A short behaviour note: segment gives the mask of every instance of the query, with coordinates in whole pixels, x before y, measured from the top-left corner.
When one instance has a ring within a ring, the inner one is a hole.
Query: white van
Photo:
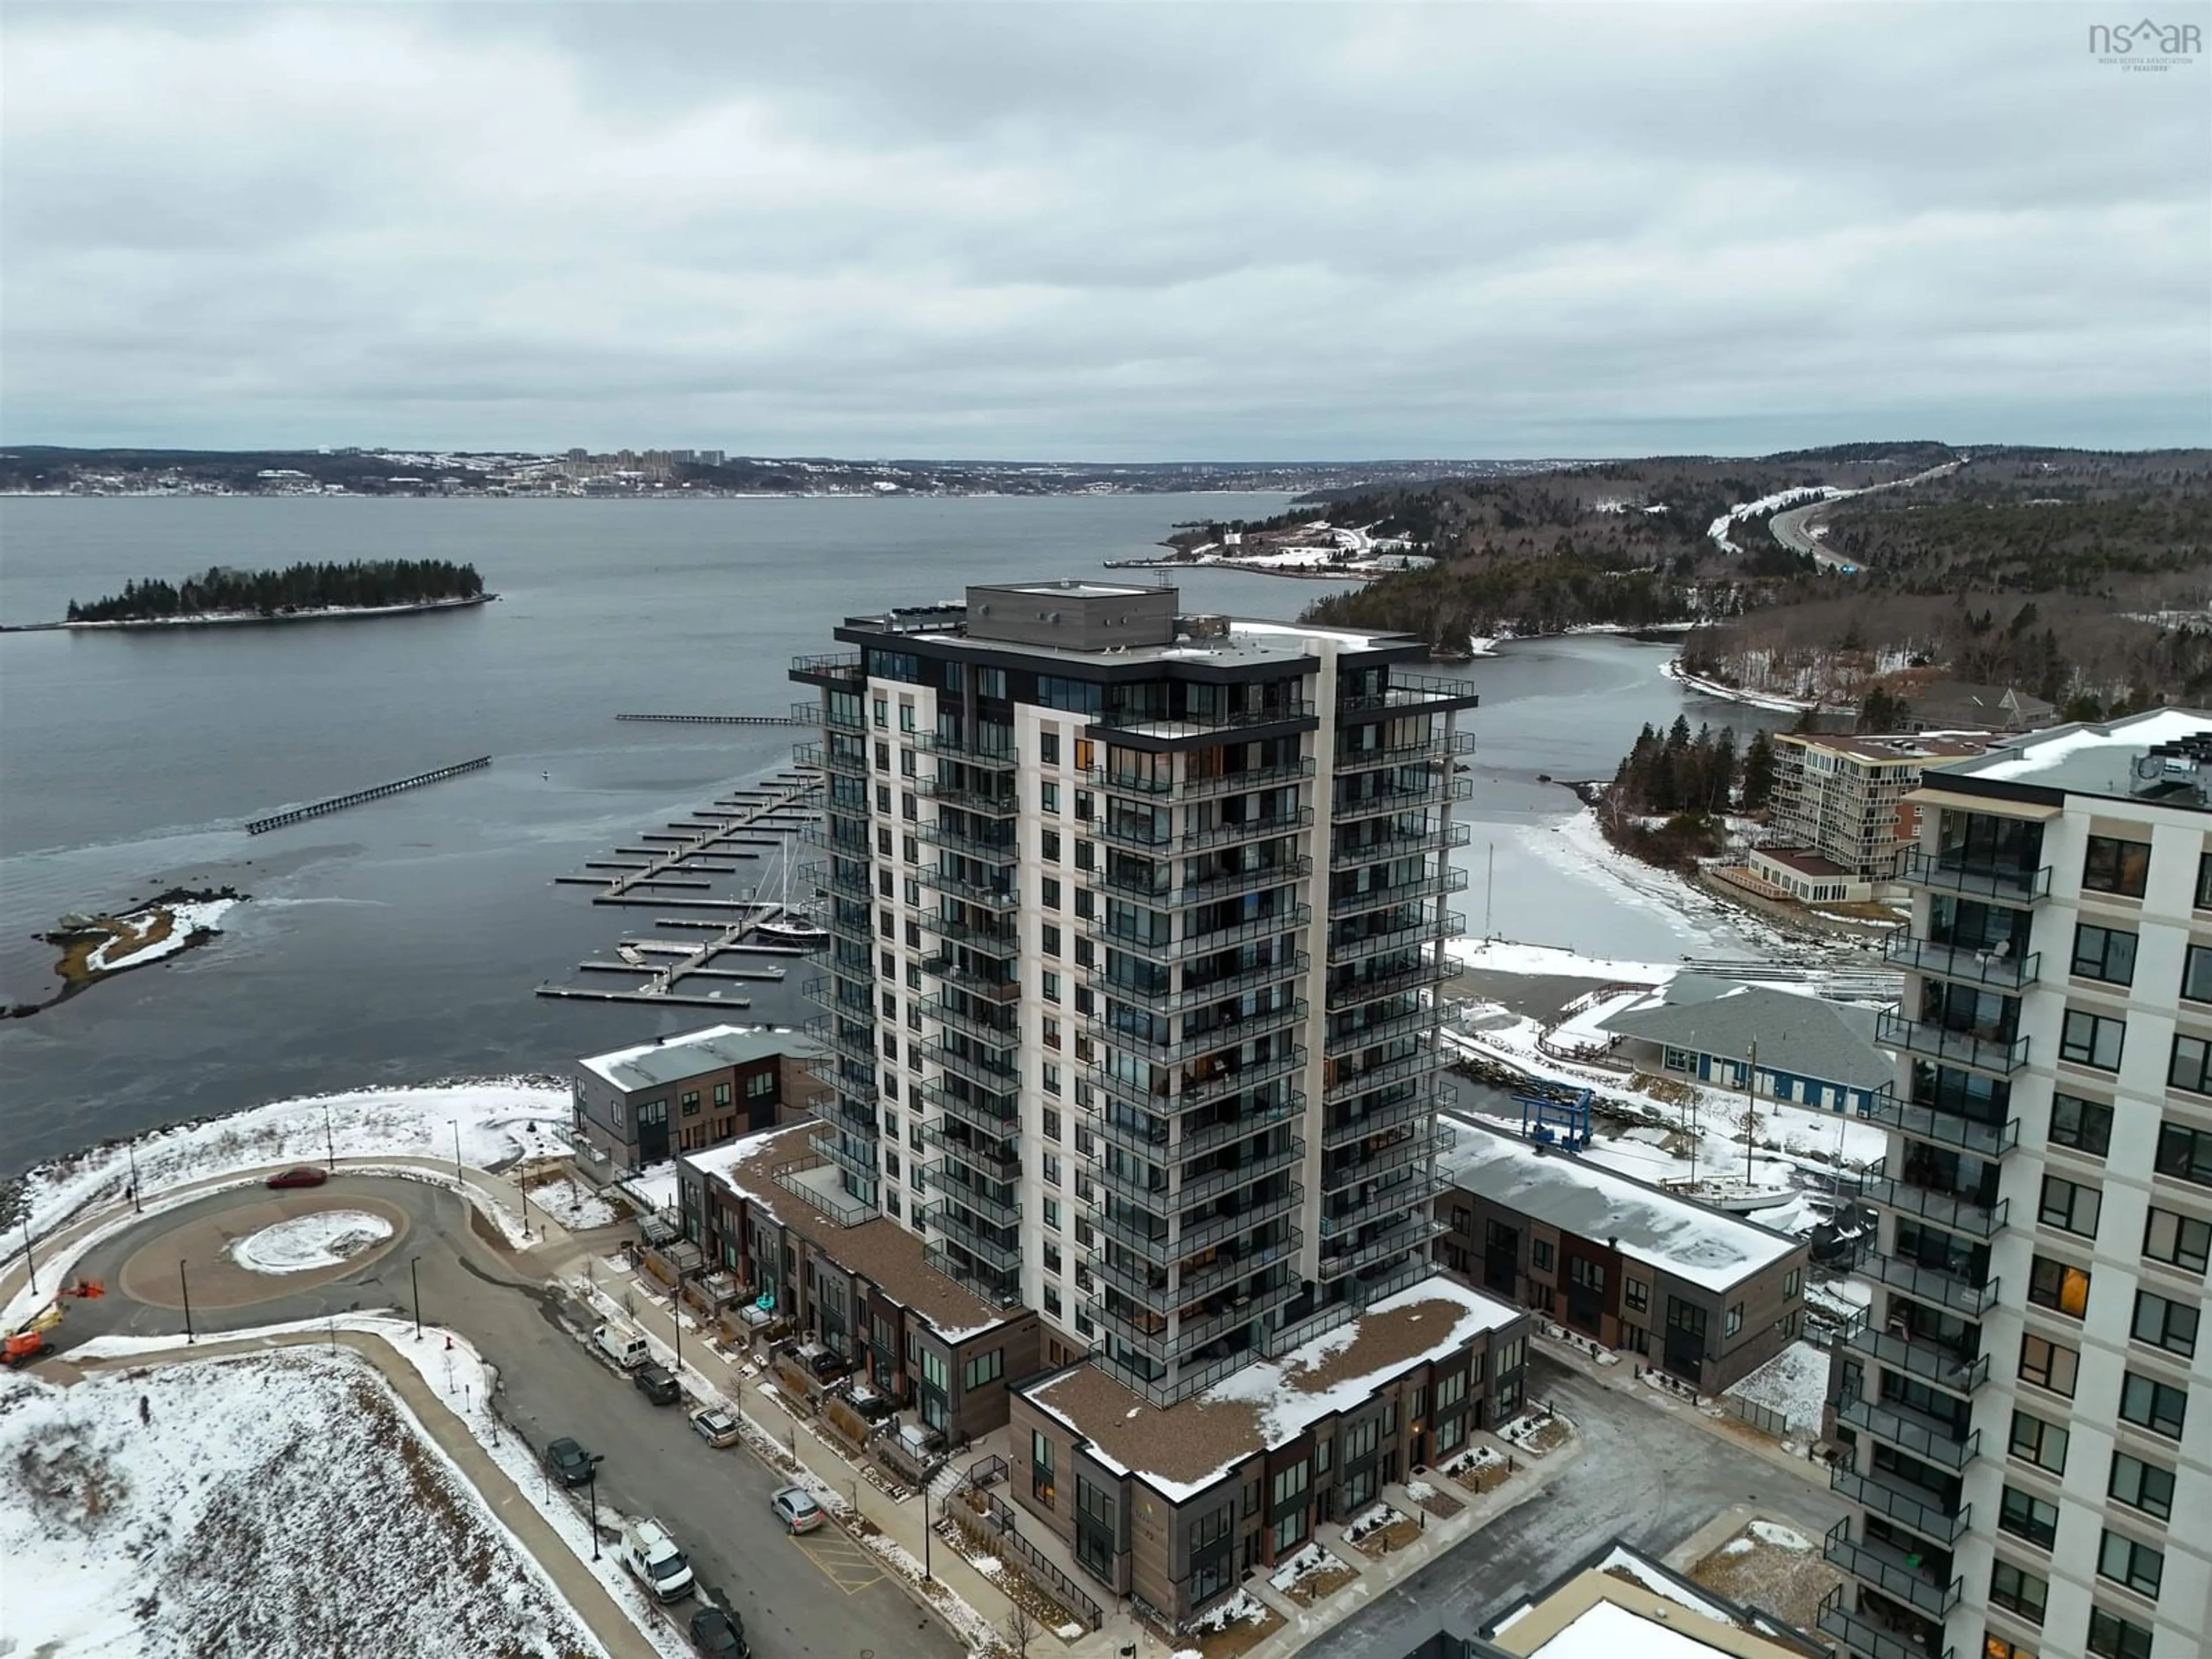
[[[654,1520],[639,1519],[625,1525],[623,1533],[623,1559],[627,1568],[662,1601],[674,1601],[691,1594],[696,1585],[689,1562],[665,1529]]]
[[[641,1335],[627,1328],[602,1323],[592,1332],[592,1342],[617,1364],[625,1370],[633,1370],[645,1364],[650,1358],[648,1345]]]

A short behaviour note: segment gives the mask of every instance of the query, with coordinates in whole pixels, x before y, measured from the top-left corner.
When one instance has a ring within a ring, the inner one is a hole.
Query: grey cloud
[[[2204,441],[2212,398],[2212,165],[2201,126],[2208,63],[2163,76],[2118,75],[2088,61],[2086,14],[2064,8],[689,6],[10,10],[5,26],[0,410],[10,441],[707,444],[736,450],[1111,456],[1510,453],[1762,447],[1899,433],[2103,443]]]

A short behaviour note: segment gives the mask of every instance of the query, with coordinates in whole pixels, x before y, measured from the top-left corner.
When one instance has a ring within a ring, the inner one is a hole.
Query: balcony
[[[1402,772],[1391,787],[1339,801],[1333,808],[1333,817],[1339,823],[1419,810],[1472,798],[1472,780],[1438,770],[1431,772],[1424,781],[1411,783]]]
[[[855,652],[796,655],[791,660],[788,677],[794,680],[854,691],[865,684],[866,678],[861,653]]]
[[[1101,915],[1081,920],[1084,932],[1103,941],[1108,947],[1153,962],[1175,963],[1233,948],[1248,942],[1274,939],[1304,927],[1311,920],[1312,911],[1305,905],[1296,905],[1237,926],[1153,942],[1111,932],[1107,916]]]
[[[1194,1082],[1186,1076],[1179,1094],[1175,1097],[1173,1110],[1185,1110],[1207,1102],[1221,1100],[1245,1091],[1271,1079],[1285,1077],[1303,1070],[1306,1063],[1304,1054],[1292,1047],[1286,1051],[1264,1060],[1244,1061]]]
[[[1190,1254],[1190,1248],[1178,1248],[1166,1231],[1158,1234],[1108,1214],[1102,1206],[1093,1206],[1093,1224],[1097,1232],[1134,1252],[1145,1260],[1164,1268],[1174,1265],[1182,1256]]]
[[[1838,1584],[1821,1604],[1817,1615],[1817,1629],[1835,1638],[1864,1659],[1953,1659],[1954,1650],[1947,1647],[1937,1656],[1901,1627],[1895,1632],[1890,1626],[1875,1623],[1842,1605],[1848,1586]]]
[[[922,1045],[923,1058],[939,1064],[947,1073],[959,1077],[992,1093],[1008,1094],[1018,1089],[1020,1075],[1018,1063],[989,1060],[977,1054],[958,1053],[942,1042],[928,1041]]]
[[[915,873],[923,887],[956,897],[971,906],[994,911],[1012,911],[1020,906],[1020,894],[1008,887],[1002,887],[959,876],[938,866],[924,864]]]
[[[1270,1128],[1297,1120],[1301,1115],[1297,1104],[1291,1103],[1246,1111],[1232,1118],[1221,1120],[1202,1119],[1182,1124],[1181,1137],[1157,1150],[1153,1156],[1171,1165],[1182,1164],[1197,1157],[1266,1132]]]
[[[1097,1279],[1116,1289],[1132,1300],[1164,1316],[1187,1297],[1170,1285],[1166,1270],[1157,1267],[1146,1272],[1120,1266],[1101,1254],[1090,1258],[1088,1268]]]
[[[1267,1035],[1304,1024],[1310,1007],[1302,999],[1288,998],[1268,1008],[1202,1030],[1191,1031],[1186,1020],[1186,1036],[1168,1042],[1139,1036],[1109,1023],[1109,1016],[1099,1012],[1079,1017],[1085,1028],[1117,1053],[1141,1057],[1152,1063],[1171,1066],[1181,1066],[1234,1048]]]
[[[1953,1394],[1969,1397],[1986,1383],[1990,1365],[1989,1355],[1969,1358],[1932,1341],[1876,1331],[1869,1326],[1861,1325],[1846,1337],[1846,1346],[1893,1369],[1924,1379]]]
[[[1419,1078],[1440,1068],[1443,1062],[1441,1051],[1431,1044],[1419,1043],[1412,1053],[1358,1069],[1339,1064],[1334,1080],[1326,1084],[1322,1097],[1324,1104],[1334,1104],[1359,1098],[1393,1084]]]
[[[1333,967],[1386,953],[1431,945],[1442,937],[1452,937],[1465,932],[1465,916],[1459,913],[1443,911],[1421,916],[1411,922],[1348,938],[1333,939],[1326,946],[1326,962]]]
[[[1018,933],[1011,921],[996,921],[988,924],[950,918],[940,914],[923,916],[923,926],[947,943],[981,951],[995,957],[1011,957],[1018,954],[1019,947]]]
[[[1334,762],[1334,771],[1338,776],[1387,767],[1420,766],[1474,751],[1473,733],[1446,731],[1435,732],[1411,742],[1385,747],[1361,749],[1340,746]]]
[[[1399,1125],[1434,1118],[1434,1102],[1423,1091],[1415,1089],[1403,1097],[1369,1109],[1364,1113],[1340,1117],[1332,1113],[1325,1123],[1322,1139],[1324,1148],[1334,1149]],[[1436,1062],[1435,1055],[1419,1057],[1432,1066]],[[1372,1080],[1363,1079],[1370,1089],[1377,1085]]]
[[[852,1146],[844,1136],[817,1133],[809,1137],[808,1144],[814,1152],[824,1158],[864,1180],[874,1181],[880,1172],[878,1149],[873,1144]]]
[[[1018,1181],[1022,1167],[1018,1152],[1008,1145],[1017,1126],[1009,1123],[1006,1136],[981,1139],[958,1139],[945,1130],[940,1121],[929,1121],[921,1126],[924,1141],[945,1157],[957,1161],[988,1180],[1008,1183]]]
[[[1338,706],[1346,714],[1380,710],[1434,708],[1443,709],[1471,709],[1479,706],[1479,698],[1465,682],[1439,677],[1403,673],[1392,670],[1392,683],[1380,692],[1344,696]]]
[[[1437,823],[1418,832],[1399,832],[1363,843],[1338,843],[1330,853],[1329,866],[1332,870],[1354,868],[1405,857],[1425,854],[1467,846],[1472,838],[1470,826],[1462,823]]]
[[[933,1270],[972,1291],[981,1298],[1002,1308],[1018,1305],[1020,1295],[1018,1264],[1007,1268],[974,1262],[941,1244],[925,1244],[924,1261]]]
[[[1019,811],[1018,797],[1010,789],[999,787],[1000,782],[1011,781],[994,778],[988,784],[962,779],[941,771],[937,775],[918,781],[919,793],[944,805],[1002,818],[1016,817]]]
[[[1409,1215],[1366,1242],[1336,1253],[1328,1253],[1325,1245],[1317,1264],[1316,1277],[1322,1282],[1332,1282],[1387,1258],[1423,1247],[1445,1226],[1424,1210]]]
[[[1103,997],[1139,1006],[1155,1014],[1178,1014],[1240,996],[1242,993],[1303,977],[1310,969],[1311,957],[1304,951],[1282,951],[1274,961],[1212,977],[1196,985],[1188,982],[1191,969],[1185,969],[1186,985],[1182,990],[1152,989],[1105,977],[1102,972],[1093,971],[1087,975],[1089,985]]]
[[[1989,899],[2006,905],[2023,907],[2037,904],[2049,896],[2051,872],[2049,866],[2032,869],[2011,865],[1969,860],[1954,852],[1931,854],[1917,848],[1908,850],[1899,868],[1899,878],[1908,885]]]
[[[1302,1201],[1303,1189],[1296,1182],[1287,1182],[1283,1191],[1273,1196],[1253,1200],[1234,1212],[1194,1220],[1187,1212],[1182,1218],[1169,1260],[1173,1261],[1224,1241],[1251,1234],[1269,1220],[1293,1212]]]
[[[1911,1102],[1900,1101],[1891,1090],[1884,1089],[1871,1097],[1863,1115],[1917,1139],[1940,1146],[1960,1148],[1985,1160],[1997,1159],[2015,1147],[2019,1133],[2018,1119],[2009,1120],[1999,1126]]]
[[[1022,1041],[1018,1025],[1011,1009],[985,1003],[992,1011],[988,1015],[952,1006],[949,998],[932,998],[922,1004],[923,1015],[973,1036],[992,1047],[1003,1049],[1018,1048]]]
[[[1966,1195],[1917,1184],[1908,1160],[1906,1177],[1901,1180],[1882,1175],[1885,1160],[1861,1182],[1860,1193],[1869,1202],[1917,1217],[1948,1231],[1985,1240],[2006,1225],[2009,1200],[1999,1200],[1992,1206]]]
[[[864,749],[856,744],[848,747],[839,744],[824,744],[807,741],[794,746],[793,755],[794,763],[800,768],[812,767],[847,775],[859,776],[866,775],[869,769],[868,759]]]
[[[1979,1286],[1966,1278],[1944,1272],[1894,1255],[1875,1255],[1865,1264],[1865,1270],[1874,1278],[1914,1297],[1971,1318],[1979,1319],[1998,1299],[1998,1283],[1994,1278]]]
[[[1333,1056],[1362,1053],[1395,1039],[1433,1030],[1441,1020],[1441,1009],[1432,1006],[1418,1007],[1342,1029],[1330,1029],[1326,1037],[1324,1052]]]
[[[970,1220],[966,1214],[942,1202],[930,1206],[924,1213],[927,1224],[942,1233],[945,1238],[991,1267],[1017,1273],[1022,1265],[1018,1245],[1004,1243],[988,1227]]]
[[[806,1022],[805,1031],[809,1039],[818,1046],[866,1066],[872,1074],[877,1063],[873,1030],[868,1027],[848,1027],[842,1022],[817,1017]]]
[[[811,1103],[808,1109],[811,1116],[830,1128],[872,1136],[878,1133],[878,1124],[872,1106],[831,1094],[818,1097]]]
[[[1289,836],[1310,827],[1315,820],[1312,808],[1303,808],[1295,812],[1265,814],[1257,817],[1186,830],[1176,843],[1176,849],[1185,853],[1261,840]]]
[[[995,866],[1011,866],[1019,862],[1020,847],[1010,838],[981,838],[968,831],[947,827],[941,819],[920,825],[917,838],[925,844],[948,850],[975,861]]]
[[[968,740],[960,735],[925,732],[914,734],[914,744],[918,750],[969,768],[994,772],[1012,773],[1018,768],[1018,754],[1012,749],[969,747]]]
[[[1822,1559],[1888,1596],[1936,1620],[1942,1620],[1961,1600],[1963,1578],[1955,1577],[1947,1585],[1918,1563],[1919,1558],[1893,1545],[1872,1539],[1853,1540],[1850,1535],[1852,1522],[1848,1516],[1826,1535]]]
[[[1169,739],[1211,732],[1246,730],[1287,722],[1315,720],[1316,709],[1311,701],[1292,699],[1267,708],[1174,713],[1139,709],[1107,709],[1091,716],[1091,730],[1111,736],[1119,732]]]
[[[1202,1347],[1295,1299],[1301,1288],[1295,1277],[1284,1283],[1232,1300],[1219,1310],[1193,1318],[1187,1313],[1181,1316],[1173,1339],[1175,1352],[1169,1358],[1177,1358]]]
[[[1324,1162],[1320,1187],[1324,1193],[1338,1192],[1367,1181],[1376,1180],[1394,1171],[1425,1164],[1452,1146],[1451,1133],[1439,1127],[1399,1138],[1362,1155]]]
[[[1001,977],[985,975],[961,967],[957,957],[945,953],[926,957],[921,964],[923,973],[959,988],[971,997],[1011,1006],[1019,1001],[1020,988],[1017,981]]]
[[[1837,1419],[1927,1461],[1960,1470],[1978,1455],[1979,1431],[1970,1431],[1963,1440],[1957,1437],[1954,1426],[1934,1416],[1894,1403],[1879,1403],[1847,1394],[1837,1406]]]
[[[1998,1036],[1905,1018],[1896,1007],[1884,1011],[1877,1019],[1877,1042],[1930,1057],[1948,1065],[1969,1067],[2007,1077],[2027,1065],[2030,1041],[2024,1036],[2010,1042]]]
[[[1282,860],[1175,888],[1160,888],[1130,878],[1106,875],[1099,884],[1104,892],[1159,910],[1177,909],[1289,885],[1311,874],[1311,860],[1299,857]]]
[[[962,1097],[949,1091],[925,1084],[921,1090],[922,1096],[947,1116],[963,1123],[988,1139],[1000,1141],[1016,1139],[1020,1133],[1019,1118],[1012,1109],[1012,1097],[1007,1097],[1010,1109],[1002,1115],[995,1107]]]
[[[978,1188],[954,1181],[938,1178],[933,1173],[929,1185],[942,1204],[957,1204],[997,1226],[1011,1229],[1018,1227],[1022,1218],[1017,1194],[1005,1198],[993,1195]]]
[[[1832,1471],[1831,1490],[1948,1547],[1969,1530],[1970,1505],[1959,1504],[1954,1513],[1944,1508],[1942,1495],[1897,1477],[1876,1474],[1861,1474],[1844,1465]]]
[[[1457,964],[1437,950],[1423,949],[1417,966],[1329,985],[1325,992],[1324,1006],[1332,1012],[1405,992],[1422,990],[1450,981],[1459,971]]]
[[[1280,787],[1314,776],[1316,768],[1316,759],[1309,757],[1290,762],[1219,774],[1199,778],[1185,777],[1177,787],[1182,799],[1195,799]]]
[[[1958,947],[1911,937],[1909,929],[1901,928],[1889,935],[1883,946],[1882,959],[1899,968],[1955,981],[1998,988],[2017,993],[2039,978],[2040,952],[2016,957],[2002,949]]]
[[[1325,1210],[1320,1220],[1321,1236],[1327,1238],[1407,1209],[1425,1210],[1447,1184],[1436,1175],[1418,1171],[1378,1187],[1373,1192],[1339,1210]]]
[[[1442,861],[1437,867],[1410,880],[1357,892],[1332,893],[1327,901],[1331,921],[1396,905],[1424,904],[1439,896],[1465,890],[1468,879],[1466,871]]]

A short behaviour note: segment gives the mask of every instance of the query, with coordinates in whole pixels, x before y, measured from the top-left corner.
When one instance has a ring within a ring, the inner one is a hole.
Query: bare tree
[[[1014,1659],[1028,1659],[1031,1644],[1042,1632],[1042,1626],[1026,1607],[1016,1601],[1002,1626],[1007,1646]]]

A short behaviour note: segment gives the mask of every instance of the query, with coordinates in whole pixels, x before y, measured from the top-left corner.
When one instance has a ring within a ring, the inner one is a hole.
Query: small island
[[[439,560],[369,560],[342,563],[298,563],[282,570],[249,571],[216,566],[177,584],[159,579],[127,583],[121,593],[85,603],[70,600],[63,626],[76,628],[143,627],[245,622],[267,622],[401,613],[480,605],[492,599],[474,565]]]

